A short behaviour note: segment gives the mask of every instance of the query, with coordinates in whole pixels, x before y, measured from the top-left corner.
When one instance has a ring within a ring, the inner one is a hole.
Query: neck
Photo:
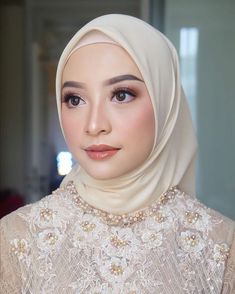
[[[152,181],[149,177],[133,174],[129,174],[120,178],[118,178],[107,180],[97,180],[91,177],[81,168],[77,168],[67,177],[66,182],[73,180],[75,186],[80,196],[90,205],[98,209],[100,209],[113,214],[123,214],[133,212],[144,208],[151,204],[153,201],[157,200],[160,195],[166,191],[165,189],[156,191],[156,180]]]

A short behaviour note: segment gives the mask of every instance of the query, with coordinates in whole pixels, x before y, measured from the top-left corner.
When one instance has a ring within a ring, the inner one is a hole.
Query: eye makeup
[[[77,106],[81,105],[85,103],[84,99],[83,99],[79,96],[81,95],[75,94],[72,92],[68,92],[63,95],[62,96],[61,102],[66,104],[69,108],[73,108]]]

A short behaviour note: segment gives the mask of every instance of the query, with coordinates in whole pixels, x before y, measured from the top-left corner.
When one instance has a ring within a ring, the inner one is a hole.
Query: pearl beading
[[[70,196],[71,195],[76,206],[83,210],[85,213],[92,214],[102,219],[102,221],[108,225],[113,226],[126,227],[145,220],[148,216],[154,216],[158,222],[162,222],[164,219],[162,215],[158,211],[161,207],[167,203],[175,198],[176,194],[180,192],[176,186],[169,189],[159,197],[159,199],[149,206],[141,210],[131,213],[119,215],[113,214],[93,207],[83,200],[79,195],[73,182],[74,181],[67,182],[66,188],[69,192]]]

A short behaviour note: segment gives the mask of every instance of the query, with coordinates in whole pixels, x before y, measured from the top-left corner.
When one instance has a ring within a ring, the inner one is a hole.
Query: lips
[[[92,145],[86,148],[85,147],[85,151],[90,158],[94,160],[101,160],[109,158],[115,155],[120,149],[112,146],[101,144],[99,145]]]

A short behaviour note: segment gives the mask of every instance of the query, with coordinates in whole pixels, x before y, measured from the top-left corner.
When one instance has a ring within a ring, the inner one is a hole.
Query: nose
[[[85,126],[85,131],[88,135],[93,136],[97,136],[101,134],[106,134],[110,133],[112,129],[110,120],[108,115],[108,111],[104,105],[99,104],[99,105],[96,104],[91,106],[87,114],[87,120]]]

